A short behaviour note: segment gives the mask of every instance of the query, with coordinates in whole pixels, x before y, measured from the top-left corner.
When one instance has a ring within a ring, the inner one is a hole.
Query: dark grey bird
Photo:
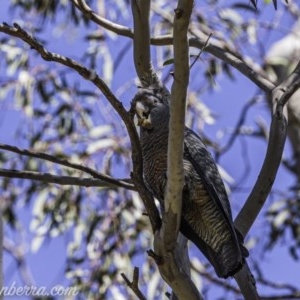
[[[232,276],[241,268],[248,253],[244,247],[242,237],[233,226],[231,209],[223,182],[213,159],[200,137],[190,129],[186,127],[184,141],[184,154],[183,161],[185,178],[182,197],[182,214],[180,232],[193,242],[212,264],[218,276],[224,278]],[[163,206],[166,183],[168,135],[169,131],[169,108],[170,94],[165,87],[156,85],[145,88],[141,88],[135,96],[132,103],[135,110],[140,128],[140,141],[142,149],[144,176],[145,181],[149,189],[160,202],[163,212]]]

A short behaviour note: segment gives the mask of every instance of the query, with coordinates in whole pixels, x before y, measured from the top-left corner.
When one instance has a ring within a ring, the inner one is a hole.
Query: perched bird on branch
[[[248,253],[243,244],[243,239],[239,232],[234,228],[230,206],[223,182],[213,159],[200,137],[190,129],[186,127],[184,141],[184,155],[183,160],[185,180],[182,195],[182,212],[180,232],[192,241],[207,258],[213,266],[218,276],[224,278],[234,275],[241,268]],[[168,134],[169,130],[169,110],[170,94],[167,89],[159,84],[152,84],[145,88],[141,88],[135,96],[132,103],[135,110],[140,128],[140,141],[142,149],[144,173],[144,179],[149,189],[160,202],[163,211],[164,196],[166,186]]]

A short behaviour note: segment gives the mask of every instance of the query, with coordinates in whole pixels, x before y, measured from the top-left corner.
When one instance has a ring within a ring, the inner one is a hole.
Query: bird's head
[[[170,95],[168,91],[163,87],[150,87],[144,88],[140,88],[138,92],[135,96],[132,103],[138,119],[138,125],[147,130],[151,130],[163,123],[168,122],[169,118],[169,99]]]

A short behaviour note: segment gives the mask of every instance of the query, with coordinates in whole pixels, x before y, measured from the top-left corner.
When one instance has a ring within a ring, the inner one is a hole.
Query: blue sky
[[[237,80],[232,81],[223,76],[217,77],[217,85],[223,86],[218,92],[205,94],[202,99],[212,110],[218,116],[216,125],[206,126],[205,133],[213,138],[220,132],[220,128],[232,128],[236,123],[240,112],[245,102],[253,96],[257,90],[250,80],[239,75],[237,71],[233,71]],[[64,268],[66,244],[69,236],[62,236],[47,241],[37,253],[32,253],[27,249],[27,259],[32,275],[35,280],[34,284],[38,286],[46,285],[48,287],[68,282],[64,279]],[[280,282],[288,282],[299,287],[300,269],[300,264],[290,258],[287,248],[283,244],[268,252],[262,258],[263,269],[268,279]],[[57,42],[49,27],[42,39],[50,41],[47,47],[53,51],[59,52],[74,58],[80,57],[84,49],[76,40],[76,34],[67,40],[62,33],[61,38],[64,42]],[[21,120],[22,113],[9,108],[2,108],[2,118],[0,122],[0,142],[9,144],[18,145],[11,133],[15,131],[18,124],[17,120]],[[251,146],[249,156],[251,167],[251,172],[242,186],[250,189],[255,181],[265,154],[266,146],[265,141],[257,141],[253,139],[249,142]],[[240,178],[243,172],[239,167],[243,158],[242,146],[237,141],[233,151],[227,152],[220,161],[223,168],[234,178]],[[9,255],[4,253],[4,262],[5,285],[9,285],[14,281],[20,282],[17,271],[17,267]],[[254,125],[257,118],[262,117],[266,120],[270,120],[268,111],[263,102],[251,109],[247,119],[247,125]],[[26,226],[25,239],[28,240],[32,239],[32,235],[29,231],[32,205],[25,207],[19,206],[19,216]],[[293,181],[287,172],[281,168],[278,174],[275,184],[276,188],[283,188],[291,185]],[[237,192],[231,198],[234,216],[249,193]],[[266,235],[266,229],[262,218],[258,218],[251,231],[257,236]],[[7,2],[3,2],[0,14],[0,20],[10,24],[15,21],[7,13]],[[129,63],[125,71],[127,80],[135,76],[131,61],[132,50],[126,53]],[[268,6],[263,13],[267,21],[273,19],[275,13],[272,7]],[[129,102],[135,91],[133,87],[121,96],[125,103]],[[124,82],[124,78],[121,76],[113,81],[111,89],[116,90]],[[273,34],[268,37],[268,46],[281,35]],[[124,37],[124,42],[117,50],[129,42]],[[211,294],[209,299],[214,299],[217,294]],[[83,85],[91,86],[79,78]],[[261,294],[267,294],[268,290],[264,289]],[[256,255],[254,249],[251,255]],[[287,146],[285,151],[290,151]],[[286,23],[288,27],[290,23]]]

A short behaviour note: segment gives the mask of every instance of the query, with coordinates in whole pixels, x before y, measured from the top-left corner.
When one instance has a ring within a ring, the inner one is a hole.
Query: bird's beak
[[[150,129],[152,128],[151,121],[150,112],[149,108],[145,106],[139,101],[136,102],[136,108],[135,106],[137,116],[138,118],[138,125],[146,129]]]

